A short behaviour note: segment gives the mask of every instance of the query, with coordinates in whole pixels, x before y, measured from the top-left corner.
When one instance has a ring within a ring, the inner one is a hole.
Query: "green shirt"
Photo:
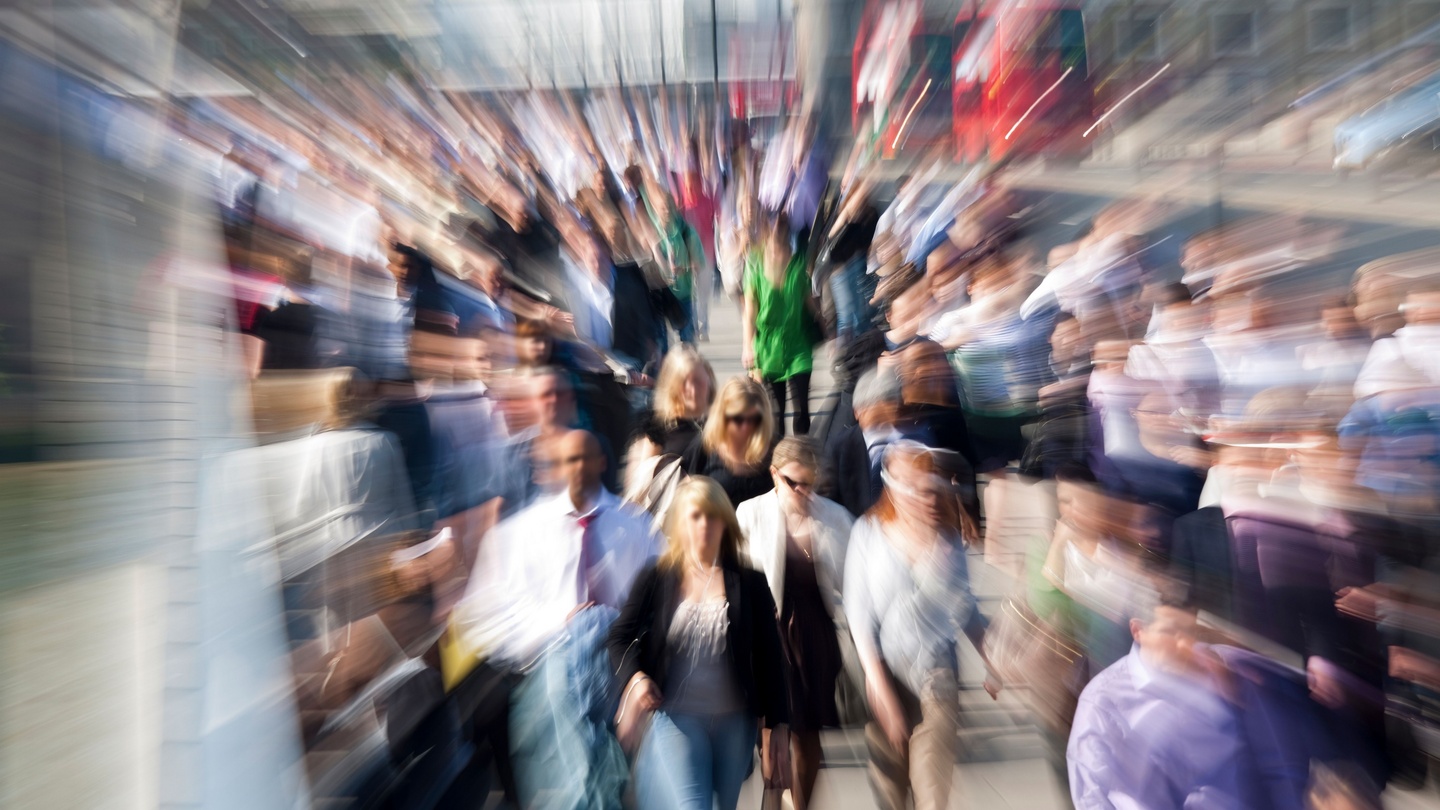
[[[759,251],[747,256],[743,286],[745,296],[756,302],[754,353],[757,368],[767,381],[778,382],[813,370],[813,347],[817,340],[814,321],[807,308],[810,283],[804,268],[804,256],[794,255],[787,265],[783,283],[779,288],[771,284],[764,271]]]
[[[677,215],[661,227],[661,250],[674,270],[672,289],[677,298],[683,301],[692,298],[695,269],[703,268],[705,259],[698,235],[692,226],[681,217]]]

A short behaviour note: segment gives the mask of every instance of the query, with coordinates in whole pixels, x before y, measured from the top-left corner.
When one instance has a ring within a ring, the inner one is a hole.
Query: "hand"
[[[1335,608],[1342,613],[1372,622],[1378,621],[1380,600],[1380,596],[1370,589],[1362,587],[1349,587],[1339,590]]]
[[[789,729],[783,724],[771,729],[762,730],[761,757],[763,786],[768,789],[784,789],[792,787]]]
[[[998,696],[1003,688],[1003,681],[998,675],[992,672],[987,672],[987,676],[984,681],[983,687],[993,700],[998,700]]]
[[[654,681],[643,673],[637,673],[631,680],[617,715],[617,737],[625,749],[632,752],[638,749],[645,719],[662,704],[662,696]]]
[[[1440,684],[1440,661],[1410,649],[1398,646],[1390,646],[1389,651],[1390,661],[1389,670],[1392,677],[1411,682],[1433,689]]]
[[[741,363],[744,369],[748,371],[755,367],[755,355],[753,347],[748,345],[742,349]]]
[[[1170,447],[1170,455],[1172,460],[1182,465],[1201,470],[1207,469],[1213,465],[1213,456],[1207,451],[1200,448],[1182,446]]]
[[[887,676],[882,675],[874,677],[866,676],[867,695],[872,712],[891,746],[897,752],[902,752],[907,748],[910,732],[903,708]]]

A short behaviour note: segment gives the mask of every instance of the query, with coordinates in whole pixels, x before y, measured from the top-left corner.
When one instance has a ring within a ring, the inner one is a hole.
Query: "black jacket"
[[[664,334],[663,314],[658,309],[651,290],[640,267],[633,263],[618,263],[614,268],[612,323],[612,345],[616,352],[623,354],[641,364],[634,370],[657,374],[660,358],[659,336]]]
[[[855,516],[863,515],[875,502],[881,493],[873,480],[869,453],[863,433],[859,425],[852,425],[837,433],[832,435],[827,448],[827,454],[831,473],[830,480],[826,481],[822,494],[843,506]]]
[[[784,660],[780,643],[776,608],[764,574],[732,563],[722,563],[729,610],[729,625],[725,647],[734,683],[744,700],[749,713],[769,727],[788,722],[789,715]],[[636,672],[643,672],[663,688],[675,653],[666,640],[680,600],[681,572],[653,564],[638,575],[627,602],[611,628],[607,643],[620,688],[625,688]]]

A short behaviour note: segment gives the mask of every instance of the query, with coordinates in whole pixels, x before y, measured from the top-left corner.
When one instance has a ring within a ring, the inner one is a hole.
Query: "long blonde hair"
[[[698,505],[707,516],[720,519],[725,525],[720,547],[720,561],[732,567],[739,566],[745,539],[734,510],[724,489],[712,479],[704,476],[692,476],[678,485],[665,519],[664,531],[668,544],[658,563],[662,568],[675,569],[683,565],[686,553],[685,539],[681,534],[680,523],[690,506]]]
[[[693,345],[682,343],[667,353],[660,370],[654,393],[654,413],[666,428],[673,428],[681,419],[686,417],[683,393],[685,382],[697,368],[703,369],[709,384],[709,400],[704,404],[707,410],[713,402],[716,394],[716,379],[712,366]]]
[[[775,421],[770,397],[764,386],[747,376],[734,376],[729,379],[715,398],[702,433],[702,446],[706,452],[717,453],[726,442],[726,432],[728,428],[727,413],[758,409],[761,416],[761,424],[752,437],[742,462],[748,467],[757,468],[765,462],[775,431]]]

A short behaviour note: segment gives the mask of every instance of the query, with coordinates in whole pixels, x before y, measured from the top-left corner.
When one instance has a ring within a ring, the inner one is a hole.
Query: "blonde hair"
[[[712,366],[695,347],[689,344],[680,344],[667,353],[660,370],[654,393],[654,413],[666,428],[673,428],[680,419],[686,418],[683,394],[685,382],[697,368],[703,369],[708,380],[710,400],[703,406],[708,409],[716,397],[716,379]]]
[[[747,376],[734,376],[728,380],[715,398],[702,433],[702,448],[709,453],[717,453],[725,443],[725,436],[728,429],[727,413],[732,412],[742,413],[753,408],[760,410],[761,422],[745,451],[744,464],[752,468],[761,466],[765,461],[775,432],[775,421],[770,397],[764,386]]]
[[[667,546],[658,563],[662,568],[675,569],[682,565],[686,556],[685,538],[681,536],[680,523],[687,509],[693,505],[698,505],[703,513],[712,518],[719,518],[725,525],[720,546],[720,561],[733,567],[739,565],[745,540],[734,510],[724,489],[713,479],[702,476],[693,476],[681,482],[676,489],[665,519],[664,528]]]
[[[821,466],[821,454],[819,444],[816,439],[808,436],[787,436],[778,443],[773,452],[771,464],[778,469],[792,463],[797,463],[819,475]]]

